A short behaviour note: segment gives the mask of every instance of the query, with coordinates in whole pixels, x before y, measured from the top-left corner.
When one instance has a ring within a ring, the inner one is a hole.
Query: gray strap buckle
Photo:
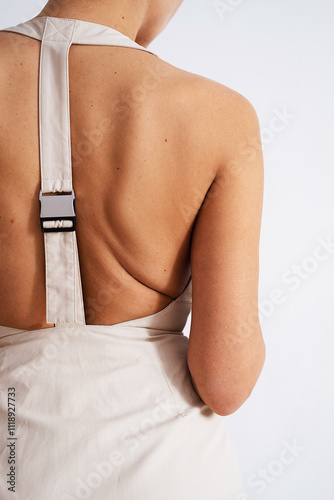
[[[75,213],[75,198],[74,191],[72,188],[71,194],[66,194],[58,193],[48,196],[40,191],[39,197],[40,203],[40,217],[41,227],[43,232],[58,232],[75,231],[76,214]],[[57,221],[67,221],[66,226],[48,227],[47,223]]]

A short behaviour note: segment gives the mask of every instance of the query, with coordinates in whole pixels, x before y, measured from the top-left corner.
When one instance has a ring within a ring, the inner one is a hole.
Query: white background
[[[333,169],[334,99],[333,49],[334,39],[334,3],[330,0],[216,0],[185,0],[175,17],[149,48],[171,64],[217,81],[238,91],[250,100],[259,115],[265,159],[265,187],[260,252],[259,304],[262,328],[266,346],[266,362],[259,380],[250,397],[238,411],[226,418],[236,447],[248,497],[235,500],[334,500],[334,376],[332,367],[334,355],[334,248],[319,247],[321,240],[334,242],[334,178]],[[35,0],[18,0],[11,2],[0,0],[0,29],[18,24],[37,15],[46,2]],[[185,332],[189,336],[190,317]]]

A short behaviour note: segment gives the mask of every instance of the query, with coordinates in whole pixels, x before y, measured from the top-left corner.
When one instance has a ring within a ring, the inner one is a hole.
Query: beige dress
[[[54,328],[30,331],[0,326],[0,471],[0,500],[242,500],[243,487],[234,446],[231,441],[225,417],[215,414],[198,396],[192,384],[187,364],[188,337],[182,333],[192,306],[192,286],[191,277],[183,292],[161,311],[145,317],[112,325],[86,325],[85,320],[75,226],[75,207],[72,183],[69,107],[68,55],[71,44],[113,45],[149,51],[115,29],[94,23],[45,16],[5,29],[41,40],[39,87],[40,151],[41,165],[41,229],[44,233],[47,310],[47,322],[56,324]],[[43,196],[52,192],[60,192],[58,196]]]

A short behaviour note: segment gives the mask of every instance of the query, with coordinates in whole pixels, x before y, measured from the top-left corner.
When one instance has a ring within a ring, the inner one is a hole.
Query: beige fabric
[[[187,365],[188,338],[183,332],[191,307],[192,285],[191,277],[184,290],[173,302],[155,314],[114,325],[86,325],[75,231],[44,233],[46,257],[47,321],[56,324],[54,328],[30,331],[0,326],[0,379],[1,389],[0,412],[0,500],[168,500],[243,500],[243,488],[234,447],[229,434],[226,418],[212,412],[194,390]],[[40,128],[42,193],[72,191],[68,82],[68,54],[71,43],[115,45],[146,50],[121,33],[106,26],[75,20],[43,17],[6,29],[41,40],[40,93]],[[10,437],[7,427],[8,406],[7,395],[8,388],[15,388],[15,433]],[[15,451],[14,491],[10,491],[9,462],[10,445]],[[55,228],[65,224],[57,221],[47,223]]]

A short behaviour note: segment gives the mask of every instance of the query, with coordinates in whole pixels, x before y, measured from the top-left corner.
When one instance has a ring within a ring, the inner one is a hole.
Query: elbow
[[[191,372],[191,380],[196,391],[205,404],[215,413],[221,416],[227,416],[232,414],[240,408],[251,395],[263,368],[265,360],[265,347],[263,342],[263,348],[257,354],[256,358],[249,366],[242,369],[235,368],[235,370],[223,370],[219,375],[216,371],[214,376],[209,376],[207,369],[205,376],[200,376],[196,378]]]
[[[215,389],[215,384],[212,384],[207,387],[196,383],[193,377],[191,375],[191,380],[194,387],[197,393],[204,403],[215,413],[223,417],[230,415],[239,409],[246,400],[251,395],[252,389],[247,395],[241,394],[237,394],[234,390],[233,397],[229,394],[220,390]]]
[[[232,396],[234,397],[229,397],[225,395],[222,395],[213,399],[210,408],[217,414],[221,416],[226,416],[230,415],[234,413],[242,406],[252,393],[252,389],[246,394],[238,394]]]
[[[220,416],[227,416],[232,414],[238,410],[249,397],[252,392],[253,387],[247,392],[238,392],[234,390],[232,395],[229,390],[228,392],[224,392],[220,390],[215,390],[211,387],[208,389],[203,387],[202,386],[200,390],[193,379],[193,384],[197,392],[203,401],[212,411]]]

